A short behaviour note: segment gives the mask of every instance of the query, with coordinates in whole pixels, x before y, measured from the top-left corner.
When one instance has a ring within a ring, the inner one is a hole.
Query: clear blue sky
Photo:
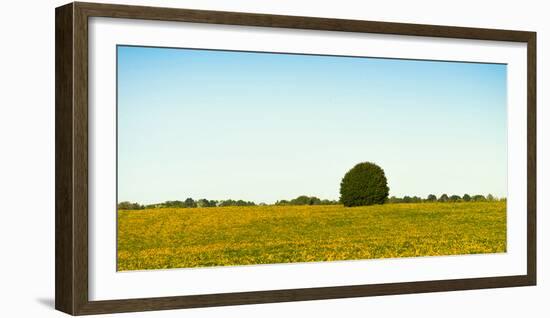
[[[270,203],[280,199],[289,199],[303,194],[338,200],[340,181],[344,174],[358,162],[373,161],[385,169],[391,196],[442,194],[492,194],[500,197],[506,195],[507,138],[506,133],[506,65],[431,61],[218,51],[118,46],[118,200],[149,203],[192,198],[225,199],[230,198]]]

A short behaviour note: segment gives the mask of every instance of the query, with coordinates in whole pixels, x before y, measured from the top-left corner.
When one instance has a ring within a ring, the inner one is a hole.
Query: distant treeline
[[[118,203],[118,209],[129,210],[135,210],[157,208],[180,208],[215,207],[238,206],[266,206],[269,204],[263,203],[257,204],[251,201],[227,199],[228,200],[213,200],[203,199],[195,200],[190,197],[183,201],[166,201],[162,203],[143,205],[126,201]],[[322,200],[313,196],[311,197],[303,195],[291,200],[279,200],[273,205],[332,205],[339,204],[339,202],[334,200]]]
[[[143,205],[126,201],[118,203],[118,209],[129,210],[134,210],[158,208],[185,208],[239,206],[267,206],[266,202],[257,204],[251,201],[237,200],[230,199],[224,200],[213,200],[203,199],[195,200],[190,197],[183,201],[166,201],[162,203]],[[496,201],[505,201],[505,198],[497,198],[489,193],[487,196],[479,195],[474,195],[464,194],[463,196],[442,194],[439,198],[433,194],[429,194],[425,199],[417,196],[405,196],[401,198],[393,196],[387,199],[387,203],[413,203],[436,202],[473,202]],[[292,205],[336,205],[341,203],[336,200],[321,199],[314,196],[309,196],[303,195],[294,199],[288,200],[282,200],[276,201],[273,205],[279,206]]]
[[[405,196],[401,198],[393,196],[387,199],[387,203],[412,203],[435,202],[474,202],[497,201],[505,201],[505,198],[498,198],[490,194],[486,196],[478,194],[474,195],[464,194],[463,196],[442,194],[439,198],[433,194],[429,194],[426,198],[422,198],[417,196]]]
[[[163,208],[186,208],[209,207],[239,206],[253,206],[257,205],[254,202],[241,200],[234,200],[230,199],[226,200],[213,200],[203,199],[195,200],[191,198],[187,198],[186,200],[182,201],[166,201],[162,203],[157,203],[153,204],[143,205],[126,201],[118,203],[118,209],[138,210],[140,209]]]
[[[327,199],[322,200],[314,196],[307,196],[303,195],[291,200],[281,200],[277,201],[274,205],[329,205],[334,205],[339,204],[339,201],[331,200],[325,200]]]

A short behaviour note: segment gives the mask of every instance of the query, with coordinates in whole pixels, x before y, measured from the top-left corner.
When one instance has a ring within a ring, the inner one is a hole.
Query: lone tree
[[[345,207],[361,206],[377,204],[383,204],[388,197],[389,191],[384,171],[376,164],[368,162],[359,163],[346,173],[341,182],[340,193],[340,201]]]

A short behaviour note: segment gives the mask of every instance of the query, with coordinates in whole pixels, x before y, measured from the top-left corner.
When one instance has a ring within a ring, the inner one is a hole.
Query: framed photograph
[[[56,9],[56,309],[76,315],[309,300],[536,285],[536,32],[164,8],[75,2]]]

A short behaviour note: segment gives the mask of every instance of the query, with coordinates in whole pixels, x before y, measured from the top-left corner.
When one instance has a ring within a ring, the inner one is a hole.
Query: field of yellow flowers
[[[348,208],[339,205],[319,206],[267,206],[188,208],[163,208],[139,210],[119,210],[118,215],[118,255],[117,266],[119,271],[172,268],[327,261],[445,255],[485,253],[498,253],[506,251],[506,202],[462,202],[449,203],[389,204]]]

